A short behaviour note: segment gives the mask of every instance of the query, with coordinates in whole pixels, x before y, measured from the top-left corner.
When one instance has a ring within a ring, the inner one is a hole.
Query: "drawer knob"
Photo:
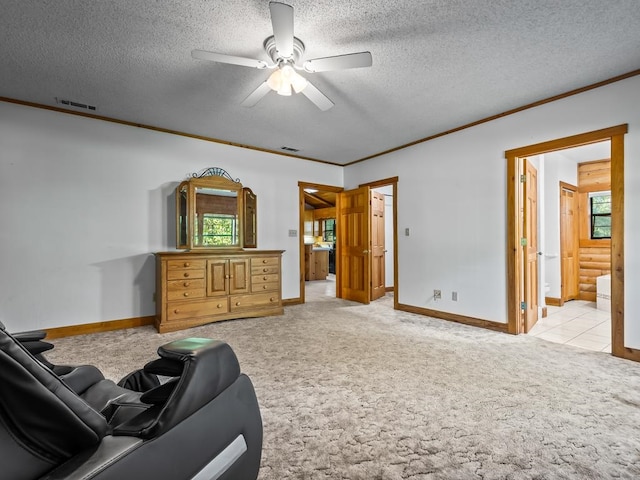
[[[236,302],[236,306],[240,306],[240,302]]]
[[[270,299],[271,302],[274,302],[275,300],[274,296],[273,298],[272,296]]]
[[[265,281],[269,278],[266,276],[264,276],[263,279]]]
[[[181,311],[178,309],[174,309],[174,313],[177,314]]]
[[[189,292],[184,292],[184,297],[188,297],[189,296]]]
[[[263,263],[265,264],[269,261],[267,259],[263,259]]]
[[[184,287],[188,287],[190,284],[190,282],[184,282],[183,285]]]
[[[189,267],[190,265],[190,263],[189,262],[185,262],[184,265],[184,267]]]
[[[264,284],[262,288],[266,290],[267,288],[266,284],[265,286]]]
[[[217,308],[221,309],[219,308],[222,308],[222,304],[218,304],[217,307]]]
[[[184,277],[188,277],[191,275],[187,272],[185,272],[184,275]]]
[[[268,272],[268,270],[269,269],[265,268],[264,267],[263,272]]]

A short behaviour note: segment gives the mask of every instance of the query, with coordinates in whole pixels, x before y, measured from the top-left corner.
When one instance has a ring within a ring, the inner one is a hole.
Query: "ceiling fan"
[[[241,104],[246,107],[251,107],[258,103],[266,94],[273,90],[280,95],[289,96],[294,92],[303,94],[321,110],[326,111],[335,104],[297,71],[303,71],[309,73],[321,72],[363,67],[370,67],[372,63],[372,57],[370,52],[361,52],[302,61],[305,47],[302,41],[294,36],[293,25],[293,7],[283,3],[269,2],[273,34],[264,41],[264,48],[272,63],[261,60],[229,55],[201,50],[192,50],[192,57],[196,59],[207,60],[219,63],[238,65],[260,69],[274,69],[269,78],[254,90]]]

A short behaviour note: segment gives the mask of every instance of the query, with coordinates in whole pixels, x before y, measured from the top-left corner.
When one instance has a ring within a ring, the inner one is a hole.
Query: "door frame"
[[[304,188],[313,188],[319,190],[332,191],[338,193],[344,191],[343,187],[333,186],[300,181],[298,182],[299,190],[299,261],[300,271],[299,284],[300,298],[287,304],[300,303],[305,303],[305,274],[304,245]],[[393,251],[394,281],[392,290],[394,295],[394,309],[398,309],[399,302],[398,295],[398,253],[399,249],[398,242],[398,228],[397,224],[398,210],[398,176],[396,176],[361,184],[358,187],[368,186],[372,189],[391,185],[393,194]],[[336,252],[336,258],[339,252]]]
[[[367,186],[372,189],[389,186],[392,186],[393,204],[392,210],[393,214],[392,222],[393,230],[393,280],[394,278],[392,290],[394,301],[394,309],[398,309],[399,302],[398,297],[399,286],[398,281],[399,276],[398,267],[398,253],[399,249],[398,242],[398,228],[397,224],[398,212],[398,176],[395,176],[371,182],[360,184],[359,187]]]
[[[305,203],[304,192],[305,188],[311,188],[320,191],[327,191],[339,193],[345,190],[341,187],[300,181],[298,182],[299,192],[299,260],[299,266],[300,270],[299,275],[299,290],[300,292],[299,303],[305,303],[305,257],[304,234],[304,217]],[[335,255],[339,254],[336,250]],[[338,268],[337,262],[335,267]]]
[[[624,136],[628,131],[628,124],[620,125],[509,150],[504,153],[507,163],[507,302],[508,332],[514,334],[522,334],[522,312],[520,308],[522,300],[523,262],[521,242],[522,234],[521,210],[523,206],[523,189],[520,180],[522,173],[522,163],[521,158],[604,141],[610,141],[612,209],[611,260],[611,323],[612,355],[623,358],[640,361],[640,350],[635,350],[624,346]]]

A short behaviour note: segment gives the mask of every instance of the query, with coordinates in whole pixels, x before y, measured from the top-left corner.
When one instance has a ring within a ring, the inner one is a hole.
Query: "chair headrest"
[[[0,330],[0,407],[0,427],[4,426],[9,432],[11,438],[23,445],[29,445],[51,459],[64,460],[93,445],[97,444],[107,432],[107,426],[105,418],[93,409],[48,368],[36,359],[14,338],[4,330]]]

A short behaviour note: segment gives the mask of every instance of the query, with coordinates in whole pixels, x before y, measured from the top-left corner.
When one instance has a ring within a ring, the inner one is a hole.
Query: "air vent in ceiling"
[[[282,146],[281,149],[289,152],[297,152],[300,150],[295,148],[286,146]]]
[[[73,107],[86,110],[95,111],[97,110],[96,106],[86,104],[69,100],[57,98],[56,96],[56,103],[66,106],[71,107]]]

